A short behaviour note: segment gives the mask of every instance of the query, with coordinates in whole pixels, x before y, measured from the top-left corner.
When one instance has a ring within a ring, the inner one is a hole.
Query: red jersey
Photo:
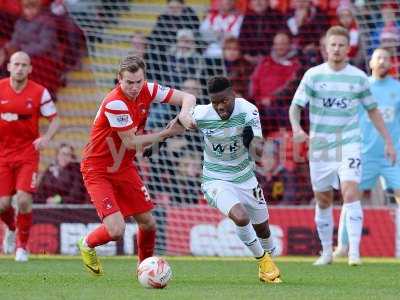
[[[27,84],[23,90],[17,93],[11,86],[10,82],[10,78],[5,78],[0,81],[0,159],[15,160],[30,158],[37,158],[39,154],[34,148],[33,141],[39,137],[39,118],[42,116],[50,119],[57,114],[56,108],[47,89],[33,81],[29,80]]]
[[[122,167],[132,165],[134,157],[136,153],[135,149],[127,149],[122,145],[122,141],[117,132],[135,128],[138,135],[143,133],[149,110],[152,102],[167,103],[173,94],[173,89],[159,85],[156,83],[145,82],[141,91],[135,100],[131,100],[125,96],[119,85],[109,93],[102,102],[95,118],[91,131],[89,143],[85,147],[83,154],[82,164],[81,168],[83,172],[93,170],[102,172],[104,171],[112,173],[119,171]]]

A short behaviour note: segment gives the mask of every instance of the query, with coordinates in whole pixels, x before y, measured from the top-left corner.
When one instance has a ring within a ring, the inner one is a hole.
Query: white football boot
[[[20,262],[27,262],[28,260],[28,253],[25,249],[21,248],[17,248],[15,257],[15,261]]]
[[[322,253],[320,257],[312,264],[315,266],[323,266],[331,264],[333,260],[333,258],[332,254],[326,254]]]

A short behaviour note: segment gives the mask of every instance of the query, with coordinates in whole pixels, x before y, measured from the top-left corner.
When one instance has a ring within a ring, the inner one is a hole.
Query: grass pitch
[[[400,262],[395,260],[369,259],[364,258],[362,267],[349,267],[345,260],[326,267],[315,267],[311,264],[315,258],[287,257],[275,259],[281,270],[284,283],[277,285],[264,284],[258,281],[256,262],[250,259],[167,257],[173,272],[173,278],[166,289],[160,290],[152,290],[141,287],[137,281],[134,274],[137,259],[130,257],[101,258],[106,274],[102,277],[93,277],[83,269],[80,259],[72,257],[32,257],[28,263],[15,263],[12,257],[0,257],[0,300],[26,300],[69,299],[73,300],[88,299],[107,299],[111,300],[128,299],[169,299],[173,300],[188,299],[204,299],[208,300],[221,299],[325,299],[400,299]]]

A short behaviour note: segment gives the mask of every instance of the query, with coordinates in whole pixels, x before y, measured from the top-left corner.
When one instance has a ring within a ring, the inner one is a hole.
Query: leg
[[[341,185],[341,190],[344,203],[343,207],[346,211],[346,228],[348,233],[349,243],[349,265],[358,265],[361,263],[360,258],[360,243],[362,231],[363,217],[363,213],[360,200],[359,199],[358,183],[354,181],[343,181]]]
[[[145,259],[152,256],[154,251],[156,235],[156,222],[153,216],[150,211],[141,213],[134,216],[134,220],[135,219],[139,226],[139,231],[137,236],[138,252],[138,264]]]
[[[333,253],[333,258],[337,258],[347,256],[348,252],[348,235],[346,227],[346,211],[344,205],[341,210],[340,219],[339,217],[338,234],[338,244],[334,252]]]
[[[333,190],[321,192],[315,191],[315,197],[317,202],[316,206],[315,217],[315,221],[319,238],[320,238],[322,247],[322,252],[321,257],[313,264],[319,266],[330,264],[332,261],[332,250],[333,228],[333,212],[332,208],[333,196]]]
[[[123,236],[125,228],[125,223],[124,218],[116,201],[112,185],[107,178],[100,176],[91,176],[91,174],[84,174],[85,185],[90,195],[92,201],[96,208],[98,214],[103,223],[84,237],[80,239],[77,245],[81,253],[81,254],[85,268],[92,274],[98,276],[103,274],[103,270],[95,250],[95,246],[103,245],[111,241],[120,239]]]
[[[228,214],[229,218],[236,224],[237,234],[238,236],[253,254],[259,263],[259,276],[260,280],[265,282],[272,283],[280,283],[280,272],[273,262],[269,254],[263,248],[259,240],[253,227],[250,222],[250,219],[245,207],[240,203],[236,203],[230,210]],[[263,226],[259,226],[260,230]],[[265,236],[265,232],[261,235]]]
[[[397,205],[396,214],[395,212],[396,218],[396,228],[397,236],[396,241],[400,241],[400,189],[395,189],[394,192],[395,197]],[[400,250],[397,250],[396,256],[399,257],[400,255]],[[397,245],[396,249],[400,249],[400,245]]]
[[[15,231],[16,227],[15,220],[15,211],[11,204],[11,196],[0,197],[0,218],[7,226],[6,230],[4,234],[3,245],[3,254],[12,254],[15,250]]]
[[[226,216],[227,216],[235,223],[237,234],[240,239],[248,248],[258,260],[259,272],[259,279],[265,282],[274,283],[281,282],[279,269],[275,265],[271,259],[270,255],[263,249],[261,244],[250,221],[250,217],[247,210],[241,202],[248,198],[254,201],[254,197],[253,190],[246,190],[238,188],[232,183],[220,181],[215,181],[203,185],[202,187],[205,197],[210,205],[217,208]],[[265,201],[262,206],[265,208]],[[243,200],[239,200],[238,198],[243,198]]]
[[[276,248],[274,244],[273,238],[272,238],[268,220],[266,220],[266,221],[259,224],[253,224],[253,228],[255,229],[256,233],[257,236],[264,250],[268,252],[270,255],[274,255],[275,248]]]
[[[9,163],[0,160],[0,218],[7,226],[3,241],[3,252],[6,254],[10,254],[14,252],[15,248],[15,231],[16,227],[15,220],[15,211],[11,204],[12,196],[15,192],[15,173],[12,167]]]
[[[78,243],[78,247],[81,253],[85,268],[92,274],[98,276],[105,274],[99,260],[96,252],[95,247],[106,244],[111,241],[119,240],[123,236],[125,228],[125,222],[121,212],[117,211],[103,218],[103,224],[102,224],[91,232],[85,237],[80,239]]]

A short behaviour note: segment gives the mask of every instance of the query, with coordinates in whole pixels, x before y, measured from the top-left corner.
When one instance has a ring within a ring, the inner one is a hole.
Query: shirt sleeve
[[[359,98],[361,103],[366,110],[371,110],[378,107],[378,105],[376,101],[373,97],[370,88],[370,84],[367,77],[366,76],[362,78],[361,87],[358,97]]]
[[[253,106],[249,107],[249,110],[247,114],[246,126],[251,126],[253,131],[254,136],[262,138],[262,130],[259,113],[258,108],[252,105]]]
[[[304,75],[297,89],[293,98],[293,103],[302,107],[306,106],[310,99],[315,93],[312,88],[309,72],[307,71]]]
[[[42,116],[47,118],[50,119],[57,115],[57,112],[56,107],[54,103],[48,90],[46,89],[44,89],[41,100],[40,107],[40,112]]]
[[[110,125],[114,130],[121,131],[127,130],[133,128],[134,124],[128,109],[127,105],[121,100],[112,100],[105,105],[104,113]]]
[[[194,123],[196,124],[196,128],[198,124],[197,123],[199,108],[199,107],[197,104],[196,106],[192,108],[191,113],[192,118]]]
[[[159,84],[155,82],[153,83],[147,83],[148,88],[150,93],[152,96],[152,102],[159,103],[168,103],[173,94],[174,90],[174,89],[171,88],[166,86],[159,85]]]

